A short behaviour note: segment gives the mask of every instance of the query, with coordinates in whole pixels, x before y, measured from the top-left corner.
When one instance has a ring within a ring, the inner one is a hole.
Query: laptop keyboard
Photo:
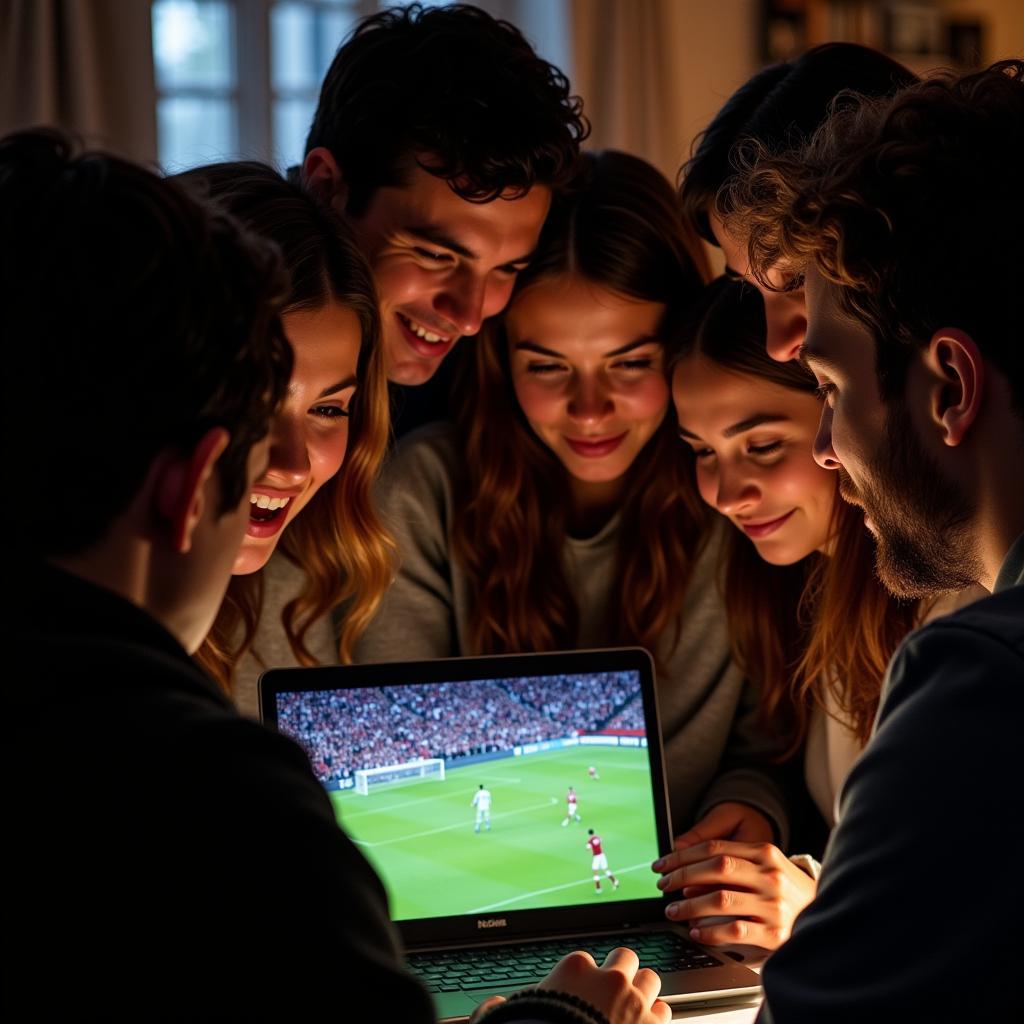
[[[426,985],[431,992],[469,991],[538,984],[563,955],[582,948],[591,953],[598,964],[616,947],[627,946],[638,954],[641,965],[664,973],[717,966],[722,962],[676,933],[664,931],[648,933],[588,936],[585,940],[559,939],[498,947],[416,953],[407,956],[408,966]]]

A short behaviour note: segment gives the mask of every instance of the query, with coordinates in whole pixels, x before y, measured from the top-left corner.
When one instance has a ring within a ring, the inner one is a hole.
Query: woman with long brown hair
[[[814,377],[799,361],[777,362],[766,352],[764,303],[751,286],[723,278],[710,285],[680,334],[682,341],[673,373],[673,397],[690,467],[703,500],[734,525],[723,551],[724,587],[730,634],[738,662],[761,691],[764,725],[786,739],[785,759],[802,753],[805,785],[829,829],[835,822],[834,807],[844,779],[869,738],[888,661],[905,635],[936,609],[894,600],[876,577],[874,546],[860,510],[839,498],[839,475],[817,465],[811,452],[822,410]],[[719,836],[714,847],[699,841],[662,859],[655,867],[666,874],[659,884],[666,890],[682,889],[682,899],[667,909],[673,919],[694,922],[694,937],[705,943],[741,942],[774,949],[786,939],[796,915],[816,894],[816,864],[806,855],[788,859],[775,845],[723,842]],[[725,920],[701,920],[725,913]]]
[[[457,425],[434,425],[402,441],[384,476],[381,501],[401,550],[401,572],[356,650],[358,660],[372,661],[639,644],[649,649],[656,662],[673,819],[685,828],[705,808],[729,815],[743,835],[767,837],[786,828],[780,797],[762,768],[770,756],[770,741],[757,727],[757,701],[731,657],[723,609],[713,576],[723,529],[712,529],[677,450],[662,338],[666,314],[693,301],[702,288],[703,256],[695,236],[684,229],[670,184],[646,162],[620,152],[587,155],[578,188],[554,207],[529,268],[522,274],[507,312],[478,338],[460,400]]]
[[[230,692],[241,711],[257,713],[256,679],[263,660],[276,663],[282,650],[301,664],[350,659],[354,641],[373,614],[392,575],[392,544],[375,511],[371,492],[387,443],[389,423],[378,308],[371,274],[346,226],[314,198],[267,166],[255,163],[223,163],[180,174],[179,179],[220,204],[255,233],[278,243],[290,276],[290,291],[281,319],[296,358],[287,396],[272,425],[269,464],[250,494],[250,520],[227,594],[211,633],[196,658]],[[292,596],[274,622],[264,613],[264,567],[276,548],[287,562]],[[311,650],[310,629],[323,626],[328,612],[345,602],[345,612],[332,651]]]

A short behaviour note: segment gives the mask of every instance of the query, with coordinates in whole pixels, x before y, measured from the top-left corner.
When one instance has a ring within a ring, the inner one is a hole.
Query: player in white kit
[[[492,799],[490,791],[481,783],[478,790],[474,795],[471,804],[476,810],[475,826],[474,831],[478,834],[481,830],[481,824],[484,825],[485,830],[489,831],[491,827],[490,822],[490,811]]]

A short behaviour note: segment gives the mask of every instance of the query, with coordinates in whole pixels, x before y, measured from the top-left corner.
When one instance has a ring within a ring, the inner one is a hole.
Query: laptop
[[[704,1006],[758,995],[759,976],[721,952],[692,943],[685,930],[663,917],[668,896],[658,891],[650,863],[672,843],[652,662],[643,649],[611,649],[336,667],[279,669],[263,673],[258,687],[262,720],[301,743],[335,807],[339,821],[384,880],[410,967],[430,988],[441,1020],[464,1020],[484,998],[536,985],[564,953],[586,948],[600,964],[610,948],[629,945],[663,979],[662,1000]]]

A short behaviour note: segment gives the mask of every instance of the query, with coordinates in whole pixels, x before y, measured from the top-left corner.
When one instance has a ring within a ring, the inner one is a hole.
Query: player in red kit
[[[609,870],[606,856],[603,851],[601,837],[595,834],[593,829],[588,829],[589,838],[587,843],[592,855],[592,870],[597,893],[602,893],[599,871],[604,870],[605,874],[617,890],[619,882]]]
[[[577,795],[573,787],[569,786],[566,796],[567,808],[567,813],[565,818],[561,824],[564,828],[573,820],[578,821],[582,821],[577,809]]]

